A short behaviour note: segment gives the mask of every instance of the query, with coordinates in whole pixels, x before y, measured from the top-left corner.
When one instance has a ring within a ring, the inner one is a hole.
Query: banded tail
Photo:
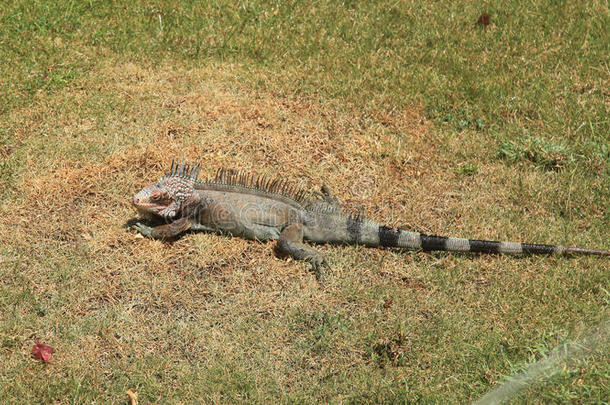
[[[413,250],[463,252],[476,252],[496,254],[533,255],[555,254],[564,255],[587,255],[610,256],[610,251],[606,250],[588,249],[551,245],[481,240],[439,236],[432,236],[383,226],[367,220],[360,221],[351,219],[348,224],[348,231],[353,241],[370,246],[396,247]]]

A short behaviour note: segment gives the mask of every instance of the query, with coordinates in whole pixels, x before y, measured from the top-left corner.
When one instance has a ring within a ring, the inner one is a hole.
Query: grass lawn
[[[586,336],[610,318],[610,263],[607,258],[520,257],[418,253],[358,247],[320,246],[332,268],[321,287],[304,263],[275,258],[272,245],[199,232],[169,243],[141,238],[123,225],[137,215],[130,203],[133,193],[165,174],[174,155],[203,162],[203,176],[212,175],[221,166],[286,178],[316,190],[324,182],[354,211],[362,209],[375,221],[432,234],[610,249],[610,8],[607,1],[327,1],[71,1],[13,0],[0,4],[0,384],[0,403],[128,403],[127,389],[137,392],[140,403],[466,403],[477,399],[536,362],[549,360],[571,341],[598,342],[546,372],[511,400],[516,403],[609,403],[610,351],[608,328],[593,340]],[[56,348],[51,364],[34,361],[30,353],[36,339]]]

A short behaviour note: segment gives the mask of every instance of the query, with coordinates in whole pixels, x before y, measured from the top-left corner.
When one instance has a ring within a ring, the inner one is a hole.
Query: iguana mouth
[[[139,216],[143,219],[150,220],[159,220],[162,216],[155,211],[160,211],[163,209],[161,208],[157,209],[156,207],[154,211],[153,211],[148,208],[149,207],[145,208],[137,206],[136,207]]]
[[[140,200],[136,195],[133,200],[133,204],[136,208],[141,214],[146,213],[158,213],[162,211],[167,208],[170,204],[157,203],[149,201]]]

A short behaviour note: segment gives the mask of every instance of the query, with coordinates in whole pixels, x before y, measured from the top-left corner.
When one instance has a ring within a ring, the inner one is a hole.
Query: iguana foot
[[[331,192],[330,188],[325,184],[324,183],[321,187],[321,191],[322,197],[326,202],[332,205],[339,206],[339,208],[342,204],[341,200]]]
[[[321,254],[317,254],[307,259],[312,265],[312,270],[318,282],[323,283],[324,281],[324,270],[331,269],[325,257]]]
[[[190,221],[186,218],[181,218],[168,224],[150,227],[138,222],[131,227],[136,230],[145,236],[157,239],[162,239],[167,240],[176,237],[181,233],[187,230],[191,227]]]
[[[131,226],[131,228],[137,231],[144,236],[148,237],[152,237],[153,228],[149,226],[143,224],[139,222],[138,222]]]

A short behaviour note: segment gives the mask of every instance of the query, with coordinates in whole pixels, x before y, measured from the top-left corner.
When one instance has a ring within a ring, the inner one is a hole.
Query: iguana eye
[[[150,199],[152,201],[160,201],[165,199],[166,195],[165,193],[159,192],[155,192],[151,194]]]

